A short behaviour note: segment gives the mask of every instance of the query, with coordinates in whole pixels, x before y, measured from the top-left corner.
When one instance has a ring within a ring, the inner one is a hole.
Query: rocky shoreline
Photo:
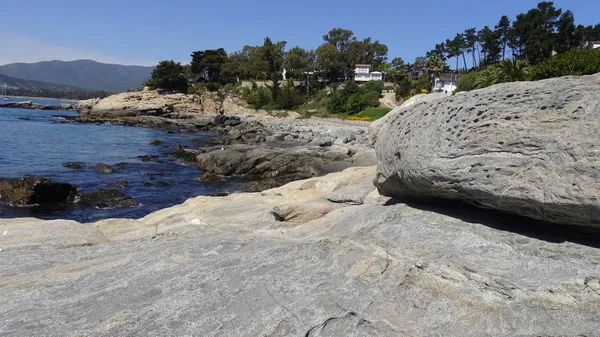
[[[222,147],[186,150],[215,174],[255,174],[263,163],[274,161],[280,167],[293,160],[311,162],[307,167],[320,167],[313,155],[302,159],[302,151],[343,156],[332,162],[366,165],[324,175],[324,169],[310,177],[258,192],[215,197],[201,196],[137,219],[108,219],[87,224],[64,220],[0,219],[0,244],[3,266],[0,272],[0,331],[10,337],[24,334],[107,336],[155,335],[299,336],[600,336],[600,233],[597,222],[600,205],[596,195],[598,190],[600,74],[524,83],[502,84],[456,96],[433,99],[398,108],[371,126],[368,135],[364,125],[329,125],[320,121],[289,121],[233,116],[216,116],[204,127],[204,118],[173,119],[159,116],[120,116],[121,122],[131,122],[130,118],[192,130],[206,128],[221,134]],[[369,165],[375,153],[378,165]]]

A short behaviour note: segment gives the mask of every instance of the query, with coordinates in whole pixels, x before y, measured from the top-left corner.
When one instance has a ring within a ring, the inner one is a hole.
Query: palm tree
[[[479,89],[479,88],[483,88],[499,83],[499,70],[495,67],[490,66],[479,73],[476,78],[474,82],[474,86]]]
[[[437,55],[431,55],[427,61],[426,68],[427,73],[431,76],[432,88],[435,84],[435,79],[444,68],[444,63],[441,58]]]
[[[518,60],[514,59],[507,59],[500,62],[498,66],[499,78],[501,82],[505,82],[524,81],[528,73],[528,64],[523,61]]]

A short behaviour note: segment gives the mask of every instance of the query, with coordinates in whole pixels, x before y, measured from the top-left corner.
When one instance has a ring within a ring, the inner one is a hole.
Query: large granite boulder
[[[535,82],[506,83],[446,98],[417,104],[391,112],[372,138],[376,140],[375,146],[378,158],[378,172],[375,183],[381,194],[405,200],[422,200],[451,199],[556,223],[600,227],[600,94],[600,74],[590,76],[558,78]]]

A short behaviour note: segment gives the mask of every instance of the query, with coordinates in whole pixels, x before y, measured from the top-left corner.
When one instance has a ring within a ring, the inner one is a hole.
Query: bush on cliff
[[[559,55],[549,58],[531,68],[530,79],[535,80],[539,80],[553,77],[557,77],[571,75],[588,75],[600,72],[600,49],[591,50],[583,49],[575,49]]]

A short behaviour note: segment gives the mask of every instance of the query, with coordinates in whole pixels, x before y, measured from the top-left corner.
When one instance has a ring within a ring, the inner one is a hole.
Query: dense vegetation
[[[3,89],[5,84],[7,87],[7,95],[12,96],[42,97],[79,100],[99,97],[102,98],[111,94],[110,92],[100,91],[88,91],[83,89],[70,86],[31,80],[26,80],[4,75],[0,75],[0,89]]]
[[[429,91],[436,73],[452,71],[463,74],[458,90],[469,90],[503,82],[537,79],[568,74],[585,74],[599,71],[597,53],[580,50],[588,40],[600,40],[600,24],[593,26],[576,25],[572,11],[555,8],[553,2],[544,1],[529,11],[517,15],[513,21],[506,15],[501,16],[497,24],[480,29],[470,28],[438,44],[424,56],[417,57],[413,63],[406,63],[401,57],[395,57],[388,63],[388,46],[370,37],[357,38],[351,30],[336,28],[323,35],[323,42],[317,49],[307,49],[297,46],[286,51],[287,41],[272,41],[268,36],[260,46],[244,46],[241,50],[228,54],[223,48],[193,51],[190,65],[176,64],[172,61],[161,61],[148,84],[169,90],[194,93],[206,90],[222,92],[239,91],[250,106],[259,109],[296,109],[305,115],[312,113],[356,115],[368,108],[378,108],[383,83],[368,83],[361,88],[352,80],[355,64],[371,64],[374,69],[385,73],[388,80],[392,83],[398,100]],[[253,85],[241,87],[242,80]]]
[[[68,62],[60,61],[48,61],[28,64],[24,63],[16,63],[0,66],[0,74],[27,80],[33,80],[66,85],[77,88],[92,91],[123,92],[133,88],[139,88],[149,77],[154,67],[130,66],[100,63],[92,60],[77,60]]]

